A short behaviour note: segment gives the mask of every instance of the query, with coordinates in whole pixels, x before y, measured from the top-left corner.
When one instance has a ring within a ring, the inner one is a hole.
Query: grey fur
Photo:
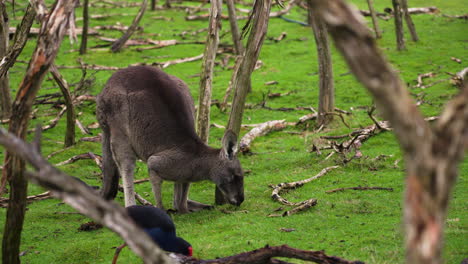
[[[119,175],[122,175],[126,207],[135,204],[133,184],[133,174],[136,158],[140,159],[147,163],[157,207],[162,208],[161,186],[163,180],[174,181],[174,208],[181,213],[203,209],[211,206],[188,200],[189,183],[204,180],[211,180],[220,188],[229,203],[239,205],[244,201],[243,182],[243,172],[239,161],[236,156],[237,136],[231,131],[227,131],[223,141],[223,148],[215,149],[206,145],[196,134],[194,126],[194,109],[193,100],[187,87],[183,81],[156,68],[147,66],[136,66],[117,71],[108,81],[105,87],[97,99],[97,117],[103,132],[103,164],[104,176],[102,194],[106,199],[114,199],[117,193]]]

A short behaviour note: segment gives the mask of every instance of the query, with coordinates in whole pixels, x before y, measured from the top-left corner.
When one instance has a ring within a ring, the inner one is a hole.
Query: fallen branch
[[[301,204],[296,207],[293,208],[293,209],[286,211],[282,214],[283,217],[292,215],[299,212],[304,211],[317,204],[317,199],[314,198],[301,202]]]
[[[178,64],[187,62],[191,62],[199,60],[203,58],[203,54],[201,54],[194,57],[191,57],[179,59],[169,61],[162,63],[156,63],[156,64],[161,66],[162,69],[169,67],[169,66]]]
[[[356,187],[349,187],[339,188],[325,191],[327,192],[325,193],[331,193],[338,192],[346,190],[382,190],[393,191],[393,188],[379,187],[363,187],[360,186]]]
[[[324,168],[323,170],[316,175],[310,178],[298,181],[286,183],[287,182],[277,184],[273,187],[272,196],[271,194],[272,199],[281,203],[285,205],[295,206],[299,206],[304,202],[294,203],[289,201],[281,196],[280,193],[286,190],[291,189],[295,189],[300,187],[307,183],[317,179],[323,176],[330,171],[339,167],[340,166],[332,166],[330,167]]]
[[[80,141],[89,142],[101,142],[102,138],[102,136],[100,135],[96,136],[90,137],[84,137],[80,138]]]
[[[348,134],[343,135],[331,136],[323,136],[320,138],[327,139],[336,139],[354,137],[350,139],[341,143],[339,143],[332,141],[327,145],[318,146],[313,144],[311,151],[321,154],[321,150],[333,149],[339,153],[343,153],[345,149],[348,153],[355,141],[362,143],[371,137],[380,133],[384,131],[389,131],[393,129],[388,121],[374,121],[374,124],[361,129],[355,130]],[[433,121],[439,118],[436,116],[424,118],[425,121]]]
[[[118,17],[127,16],[134,16],[134,14],[122,13],[115,13],[113,14],[100,14],[90,15],[90,19],[94,20],[105,19],[114,16],[120,16]],[[83,17],[78,17],[77,16],[76,21],[80,21],[83,20]]]
[[[29,35],[38,35],[40,30],[39,28],[31,28],[29,32]],[[88,35],[98,35],[100,34],[96,31],[91,29],[88,29]],[[16,28],[14,27],[10,27],[9,30],[9,34],[13,35],[14,34],[16,33]],[[82,28],[76,28],[76,34],[78,35],[82,35]]]
[[[287,245],[275,246],[270,247],[268,245],[262,248],[242,253],[232,256],[210,260],[199,260],[194,258],[176,254],[176,261],[181,264],[259,264],[271,264],[275,263],[290,264],[290,262],[280,261],[272,258],[279,257],[298,259],[306,261],[310,261],[321,264],[365,264],[360,261],[350,261],[334,256],[327,256],[324,251],[309,251],[292,248]]]
[[[253,140],[259,136],[263,136],[271,132],[285,129],[288,125],[292,125],[289,123],[285,122],[285,120],[275,120],[273,121],[268,121],[257,126],[247,133],[244,136],[240,141],[239,145],[239,149],[243,154],[250,152],[250,146]]]
[[[468,67],[463,69],[457,73],[451,78],[451,82],[455,85],[461,88],[462,87],[464,82],[467,82],[466,77],[468,74]]]
[[[76,155],[64,161],[63,161],[56,164],[54,165],[57,166],[57,167],[69,164],[71,164],[79,160],[88,159],[93,159],[100,168],[101,166],[102,157],[91,152],[87,152],[89,153],[84,153]],[[99,162],[97,160],[98,158]]]
[[[87,135],[91,134],[89,130],[76,118],[75,121],[75,123],[78,127],[82,133],[83,134]]]
[[[46,191],[46,192],[39,194],[35,195],[27,196],[26,200],[29,204],[30,203],[34,201],[44,200],[47,199],[52,198],[50,191]],[[0,197],[0,207],[3,208],[7,208],[8,206],[9,199],[8,198]]]
[[[62,108],[54,119],[50,120],[48,125],[43,126],[41,130],[45,131],[55,127],[58,123],[58,122],[64,114],[66,112],[67,108],[66,106],[62,105],[61,108]],[[28,133],[34,133],[35,129],[36,128],[29,130],[28,129]]]
[[[460,15],[449,15],[443,14],[442,16],[451,18],[462,19],[468,20],[468,14]]]
[[[271,12],[270,12],[269,16],[270,18],[275,17],[280,17],[288,13],[293,6],[295,5],[298,0],[291,0],[285,8],[279,11]],[[200,15],[190,15],[185,18],[186,21],[205,20],[208,20],[209,16],[209,14],[204,14]],[[244,20],[249,18],[249,16],[238,16],[237,15],[236,20]],[[221,19],[225,20],[229,20],[229,16],[225,15],[221,15]]]
[[[417,85],[414,87],[418,88],[422,88],[422,89],[426,88],[423,84],[423,79],[426,78],[431,78],[435,76],[435,75],[437,75],[432,72],[428,72],[430,73],[419,74],[417,78]]]

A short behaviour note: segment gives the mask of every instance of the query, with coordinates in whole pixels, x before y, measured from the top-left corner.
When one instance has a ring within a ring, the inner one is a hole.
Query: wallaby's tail
[[[110,136],[108,127],[102,125],[102,152],[103,164],[102,162],[103,168],[103,185],[101,191],[101,195],[104,199],[111,200],[115,198],[117,194],[118,190],[119,178],[119,174],[117,166],[113,158],[110,145]]]

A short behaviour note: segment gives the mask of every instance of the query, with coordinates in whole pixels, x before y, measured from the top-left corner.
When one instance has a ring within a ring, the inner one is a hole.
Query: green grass
[[[321,135],[340,135],[372,123],[363,107],[371,105],[373,100],[351,74],[343,75],[349,71],[340,55],[333,49],[336,96],[336,106],[349,111],[353,108],[352,115],[345,117],[348,128],[338,119],[320,133],[314,133],[315,123],[274,133],[255,140],[252,146],[253,155],[239,156],[244,169],[250,171],[245,179],[245,201],[239,209],[229,205],[217,207],[213,210],[174,216],[179,235],[192,243],[196,257],[206,259],[225,256],[269,245],[287,244],[293,247],[311,250],[326,250],[327,254],[374,263],[404,263],[404,256],[402,218],[404,183],[404,161],[396,168],[394,162],[403,159],[398,144],[391,132],[382,133],[365,142],[361,149],[364,157],[331,172],[325,176],[285,195],[291,201],[300,201],[314,197],[318,199],[318,205],[305,212],[285,218],[272,218],[267,216],[282,206],[270,199],[271,190],[267,185],[308,178],[318,173],[322,168],[342,163],[337,154],[325,161],[326,151],[321,155],[309,152],[313,143]],[[419,74],[432,71],[438,75],[426,83],[450,77],[446,72],[454,73],[467,66],[468,52],[467,21],[437,15],[417,15],[413,17],[421,42],[411,42],[407,33],[407,51],[396,52],[393,20],[379,22],[384,33],[378,44],[390,63],[396,68],[414,96],[425,97],[420,109],[425,116],[438,115],[447,101],[459,90],[446,80],[427,89],[411,88]],[[77,231],[79,225],[91,220],[79,214],[69,214],[73,209],[57,200],[51,199],[32,203],[28,207],[22,238],[22,263],[109,263],[116,247],[123,241],[117,235],[107,229],[88,232]],[[276,18],[271,18],[267,37],[275,37],[285,31],[288,38],[278,43],[266,39],[260,57],[264,65],[252,75],[252,91],[247,98],[247,103],[255,104],[261,102],[266,93],[295,91],[291,95],[267,100],[267,106],[274,107],[317,106],[318,94],[317,57],[311,29]],[[468,256],[468,219],[467,192],[468,161],[466,157],[459,167],[460,175],[453,192],[446,224],[444,256],[446,263],[459,263]],[[140,62],[149,63],[199,55],[203,52],[203,46],[191,44],[138,52],[132,47],[114,55],[104,48],[96,49],[81,57],[85,63],[121,67]],[[177,10],[147,12],[141,23],[144,30],[136,34],[133,38],[180,39],[176,34],[206,27],[206,21],[184,21],[185,13]],[[308,112],[304,111],[279,112],[260,109],[245,109],[244,123],[257,123],[278,119],[293,121]],[[181,78],[190,86],[194,100],[198,99],[199,78],[192,76],[200,72],[201,61],[169,66],[166,71]],[[100,185],[99,170],[91,160],[83,160],[59,168],[69,174],[79,177],[91,185]],[[64,117],[55,128],[43,133],[43,154],[47,155],[62,148],[65,122]],[[418,1],[410,1],[411,6],[436,6],[445,14],[462,14],[467,12],[465,1]],[[75,146],[50,159],[50,163],[58,163],[74,155],[90,151],[100,154],[100,143],[79,142]],[[72,44],[65,38],[56,61],[57,65],[77,65],[79,43]],[[193,184],[190,194],[192,199],[213,204],[214,186],[210,181]],[[217,65],[215,69],[213,99],[221,100],[232,72]],[[94,72],[90,70],[87,75],[94,80],[89,90],[90,94],[96,95],[113,72],[109,71]],[[10,83],[14,96],[26,69],[26,63],[18,63],[10,70]],[[327,194],[325,190],[355,186],[376,186],[391,187],[395,191],[349,191]],[[77,109],[85,126],[95,122],[94,104],[86,103]],[[30,122],[31,127],[41,121],[46,122],[54,117],[57,110],[47,105],[39,107],[37,118]],[[115,16],[106,19],[91,21],[91,26],[121,23],[128,26],[133,16]],[[115,8],[107,9],[92,7],[90,13],[137,13],[137,8]],[[81,70],[62,69],[62,73],[69,83],[77,83],[81,77]],[[227,124],[228,115],[213,107],[211,115],[212,123]],[[120,263],[142,263],[138,257],[126,248],[121,254]],[[58,92],[56,85],[50,78],[46,78],[39,93],[41,95]],[[219,146],[223,131],[212,127],[210,138],[211,146]],[[296,6],[287,17],[302,21],[306,21],[306,12]],[[153,202],[150,184],[146,183],[136,186],[138,192]],[[19,60],[28,61],[36,44],[32,38],[21,55]],[[165,207],[171,206],[172,183],[164,183]],[[145,165],[138,162],[137,178],[147,178]],[[0,212],[0,233],[3,233],[6,210],[2,208]],[[45,191],[32,183],[28,188],[31,195]],[[376,7],[379,11],[390,5],[390,1],[376,1]],[[11,25],[16,26],[23,11],[17,10],[15,19],[11,14]],[[120,32],[105,31],[105,37],[120,37]],[[221,44],[231,44],[231,37],[227,34],[221,38]],[[89,41],[89,47],[103,43],[92,36]],[[173,21],[153,20],[155,16],[173,17]],[[186,40],[205,40],[205,32]],[[366,1],[353,1],[362,9],[366,8]],[[382,160],[374,160],[380,153],[389,156]],[[278,81],[277,85],[265,86],[265,81]],[[118,194],[117,202],[123,205],[123,194]],[[456,57],[463,61],[460,65],[449,58]],[[294,232],[283,232],[280,228],[294,228]],[[224,20],[223,31],[228,30],[229,24]],[[24,7],[24,2],[17,2],[18,7]],[[77,17],[81,16],[81,9],[77,8]],[[100,129],[91,129],[95,136]],[[233,212],[229,214],[223,213],[221,209]],[[84,136],[77,130],[77,138]]]

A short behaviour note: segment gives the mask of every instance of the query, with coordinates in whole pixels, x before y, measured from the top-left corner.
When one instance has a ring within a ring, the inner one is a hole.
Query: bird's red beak
[[[193,254],[193,249],[194,248],[190,247],[188,249],[188,256],[192,256]]]

